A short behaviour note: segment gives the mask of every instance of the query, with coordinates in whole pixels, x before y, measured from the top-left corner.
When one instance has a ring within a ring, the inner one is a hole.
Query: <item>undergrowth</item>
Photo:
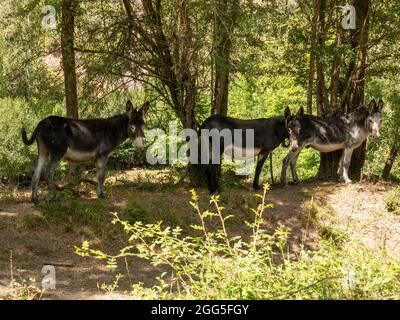
[[[110,270],[115,270],[117,266],[125,257],[134,256],[142,258],[155,266],[164,266],[168,272],[161,273],[157,278],[158,284],[147,288],[143,283],[134,284],[131,294],[135,298],[160,299],[376,299],[400,298],[400,262],[389,257],[383,252],[378,253],[370,251],[360,243],[355,241],[344,241],[340,247],[327,240],[322,242],[319,251],[302,250],[296,254],[290,253],[286,241],[289,232],[282,224],[271,234],[267,233],[265,217],[271,205],[266,203],[268,186],[265,186],[263,195],[255,195],[261,198],[257,208],[251,209],[254,219],[245,222],[252,234],[250,240],[246,241],[239,236],[230,237],[225,226],[227,220],[232,218],[219,203],[219,196],[213,196],[210,201],[214,206],[214,212],[200,210],[197,193],[193,190],[191,204],[198,214],[199,223],[191,226],[199,233],[195,236],[183,236],[181,227],[162,227],[162,223],[146,224],[140,221],[132,222],[124,221],[115,213],[113,223],[122,225],[129,238],[129,243],[115,255],[110,255],[92,248],[86,240],[75,252],[82,256],[89,256],[105,260]],[[208,230],[206,220],[211,220],[220,226],[214,231]]]

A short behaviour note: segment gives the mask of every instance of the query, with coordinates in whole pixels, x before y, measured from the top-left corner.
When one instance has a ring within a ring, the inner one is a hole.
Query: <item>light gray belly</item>
[[[95,160],[96,152],[95,150],[91,151],[82,151],[69,148],[68,148],[63,158],[66,160],[73,162],[89,162]]]
[[[258,148],[243,148],[231,145],[224,150],[224,153],[229,156],[231,156],[235,159],[242,160],[250,159],[253,158],[260,153],[260,149]]]
[[[344,147],[344,143],[339,143],[321,144],[316,143],[309,145],[316,150],[324,153],[329,152],[331,152],[345,148]]]

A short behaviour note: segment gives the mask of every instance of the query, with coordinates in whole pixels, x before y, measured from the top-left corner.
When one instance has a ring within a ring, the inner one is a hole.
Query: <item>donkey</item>
[[[199,131],[206,130],[209,132],[216,130],[219,134],[219,157],[224,153],[228,153],[234,149],[238,149],[241,158],[244,159],[251,157],[258,156],[253,183],[253,187],[256,191],[260,189],[259,178],[264,163],[270,153],[281,144],[284,145],[284,141],[289,137],[285,125],[285,118],[282,116],[249,120],[242,120],[219,115],[214,115],[205,120],[201,126]],[[210,193],[218,192],[219,186],[217,175],[217,169],[220,164],[213,164],[209,155],[209,162],[206,167],[208,186]],[[254,130],[254,146],[246,146],[245,131],[247,129]],[[234,129],[242,129],[242,143],[235,141]],[[297,179],[296,169],[292,165],[292,173]],[[230,133],[231,140],[225,139],[225,133]],[[212,147],[213,139],[209,138],[210,149],[214,151]]]
[[[61,160],[64,159],[72,163],[78,163],[94,161],[96,163],[98,184],[97,191],[98,198],[104,198],[104,190],[105,168],[107,160],[112,151],[129,137],[137,147],[143,148],[143,131],[144,123],[143,118],[149,107],[149,103],[145,102],[139,110],[135,110],[130,100],[126,104],[126,113],[121,114],[107,119],[96,119],[78,120],[56,116],[50,116],[39,122],[30,139],[28,139],[24,128],[21,129],[22,140],[27,145],[31,145],[36,139],[38,147],[38,158],[32,179],[32,193],[31,202],[38,203],[38,186],[42,171],[47,160],[50,155],[50,159],[46,169],[45,175],[50,192],[54,194],[55,189],[54,182],[54,173]]]
[[[381,113],[384,103],[380,98],[378,105],[373,98],[368,107],[363,106],[348,114],[339,116],[325,117],[319,117],[305,114],[302,106],[296,115],[292,116],[288,106],[285,110],[286,127],[288,131],[290,143],[290,151],[283,161],[281,176],[281,183],[286,185],[286,171],[288,164],[295,161],[303,147],[311,147],[320,152],[330,152],[343,149],[339,167],[340,182],[349,183],[353,182],[348,178],[348,171],[353,150],[359,147],[367,138],[370,133],[373,138],[379,138],[380,134],[381,120]]]

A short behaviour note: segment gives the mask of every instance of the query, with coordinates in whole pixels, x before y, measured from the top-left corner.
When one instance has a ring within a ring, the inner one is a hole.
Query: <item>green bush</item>
[[[397,187],[390,191],[385,199],[385,206],[388,211],[393,213],[396,214],[400,214],[400,187]]]
[[[181,227],[162,227],[161,223],[147,224],[140,222],[130,223],[119,219],[117,213],[113,222],[122,225],[129,238],[129,244],[116,255],[110,255],[91,248],[87,240],[75,251],[82,256],[90,256],[107,261],[108,267],[112,270],[116,269],[119,260],[129,256],[136,256],[148,260],[153,266],[164,266],[168,271],[156,278],[160,284],[147,288],[141,283],[135,284],[131,293],[134,298],[171,299],[353,299],[400,298],[400,261],[389,257],[382,253],[370,252],[362,244],[355,242],[346,242],[339,248],[327,241],[322,243],[318,251],[303,250],[296,254],[289,253],[286,244],[288,232],[283,226],[278,227],[271,236],[264,228],[266,210],[271,206],[265,203],[267,188],[265,186],[261,202],[256,209],[252,209],[254,219],[245,223],[251,229],[251,239],[245,240],[239,236],[230,237],[225,226],[227,221],[232,216],[223,214],[224,208],[220,206],[218,196],[212,197],[210,202],[215,206],[215,212],[200,210],[196,191],[192,191],[192,200],[191,204],[198,214],[200,223],[191,227],[199,233],[194,236],[183,236]],[[210,218],[214,226],[218,223],[219,227],[213,231],[207,222]]]
[[[0,99],[0,112],[2,116],[0,119],[0,132],[2,132],[2,138],[0,142],[0,176],[14,177],[23,176],[30,176],[35,164],[37,152],[36,143],[29,147],[23,144],[20,131],[23,126],[26,130],[29,137],[40,120],[47,114],[60,114],[61,110],[59,105],[49,105],[43,106],[39,109],[34,108],[29,106],[27,102],[21,99],[4,98],[6,99]]]

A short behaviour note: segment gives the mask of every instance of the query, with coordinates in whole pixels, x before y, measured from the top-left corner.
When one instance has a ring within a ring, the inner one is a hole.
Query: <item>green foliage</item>
[[[393,213],[396,214],[400,215],[400,187],[396,187],[388,193],[387,197],[385,199],[385,206],[388,211]]]
[[[283,226],[278,227],[272,235],[266,232],[264,218],[270,205],[265,203],[268,186],[265,186],[263,195],[258,195],[261,199],[257,208],[252,209],[253,219],[245,222],[252,232],[249,240],[244,240],[241,236],[232,237],[227,233],[226,223],[231,217],[220,204],[218,196],[211,197],[210,203],[214,206],[214,211],[201,211],[196,192],[192,190],[192,206],[198,214],[199,223],[191,226],[198,234],[194,236],[183,236],[181,227],[162,227],[161,223],[147,224],[140,222],[131,223],[121,220],[116,213],[113,223],[121,224],[129,237],[129,244],[116,255],[110,255],[91,248],[89,242],[85,241],[80,248],[76,248],[76,253],[82,256],[89,256],[105,260],[112,271],[116,268],[120,259],[129,256],[136,256],[144,259],[155,266],[163,266],[168,270],[157,277],[159,284],[149,288],[140,283],[133,285],[132,298],[170,299],[350,299],[399,298],[398,293],[400,289],[400,274],[399,261],[382,253],[371,252],[358,242],[347,242],[339,248],[331,245],[329,241],[323,243],[318,251],[303,250],[293,256],[286,247],[288,232]],[[218,226],[215,230],[207,226],[210,221]]]
[[[37,153],[36,148],[36,143],[29,147],[23,144],[20,131],[23,126],[26,129],[29,137],[34,129],[45,113],[52,114],[60,114],[60,105],[43,105],[40,112],[29,108],[27,103],[23,99],[0,98],[0,111],[2,115],[0,122],[0,130],[2,133],[2,139],[0,142],[0,176],[19,176],[30,175],[34,165]]]
[[[239,76],[234,80],[231,87],[229,105],[229,116],[245,119],[263,118],[275,116],[283,116],[285,107],[289,105],[292,109],[296,110],[301,106],[305,105],[306,90],[297,84],[291,77],[280,75],[273,79],[267,76],[263,76],[259,77],[255,80],[250,79]]]
[[[382,171],[391,147],[395,145],[400,149],[400,133],[399,129],[400,125],[400,96],[399,91],[400,87],[399,82],[400,77],[396,74],[391,77],[374,77],[368,82],[366,90],[369,96],[367,100],[371,98],[375,98],[379,97],[383,99],[384,103],[383,116],[382,122],[381,135],[378,140],[368,139],[366,159],[365,172],[370,172],[380,177]],[[394,177],[400,177],[400,161],[397,159],[394,164],[391,173]]]

